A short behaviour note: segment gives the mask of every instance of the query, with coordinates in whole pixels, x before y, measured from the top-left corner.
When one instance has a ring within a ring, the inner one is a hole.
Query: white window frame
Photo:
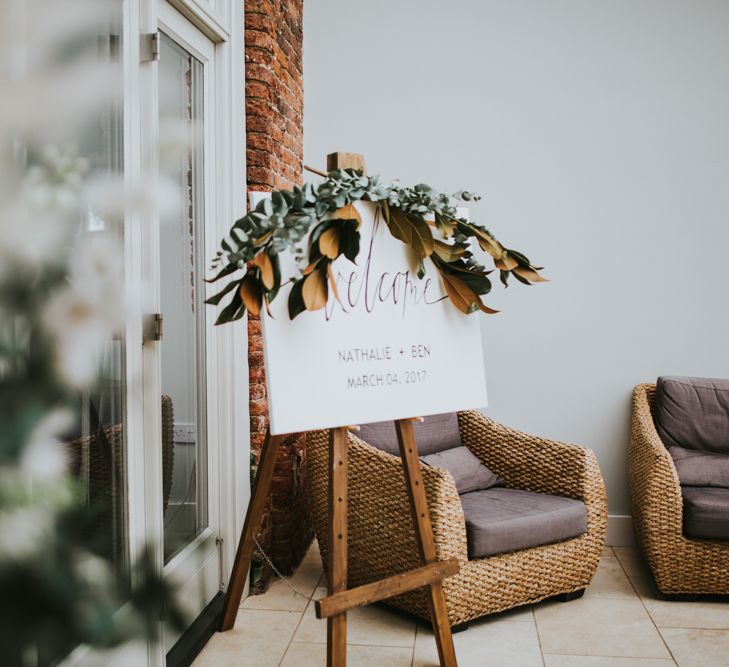
[[[215,177],[205,183],[206,228],[204,237],[208,254],[214,251],[234,220],[246,213],[244,51],[243,4],[241,0],[123,0],[122,52],[123,84],[124,185],[135,191],[143,184],[153,184],[157,174],[156,153],[158,126],[157,117],[155,63],[141,61],[143,35],[157,32],[159,17],[168,11],[162,4],[169,4],[213,42],[215,64],[206,98],[206,113],[215,110],[206,140],[205,160],[214,159]],[[129,294],[142,294],[143,308],[128,314],[125,335],[127,387],[127,417],[126,421],[128,490],[129,548],[131,561],[140,555],[146,543],[156,544],[156,562],[162,574],[162,529],[161,462],[159,452],[144,451],[145,434],[160,433],[159,418],[144,421],[143,369],[153,351],[142,345],[142,314],[156,311],[155,296],[145,291],[144,267],[152,253],[159,255],[150,220],[157,212],[133,211],[125,219],[124,246],[125,281]],[[216,466],[219,477],[218,489],[220,513],[216,518],[216,537],[221,538],[221,589],[225,591],[250,496],[250,440],[248,402],[247,327],[244,321],[213,329],[208,325],[207,365],[208,387],[214,387],[214,395],[208,395],[208,437],[209,465]],[[111,665],[129,664],[163,667],[166,655],[162,643],[137,642],[103,653],[80,646],[64,663],[68,665]],[[175,570],[176,556],[164,570],[182,578],[187,573]],[[208,324],[215,320],[215,309],[208,307]],[[220,448],[210,457],[211,443],[216,442]],[[123,616],[129,610],[124,606],[117,612]]]

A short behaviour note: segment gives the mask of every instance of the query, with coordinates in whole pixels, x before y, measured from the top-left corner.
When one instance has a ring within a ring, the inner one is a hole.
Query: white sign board
[[[355,205],[362,218],[360,252],[355,265],[343,256],[332,265],[340,301],[329,291],[329,301],[323,310],[303,312],[291,321],[288,312],[289,283],[284,285],[271,305],[271,317],[262,312],[264,349],[271,434],[282,434],[485,407],[487,403],[479,314],[463,315],[447,298],[436,269],[426,260],[427,275],[419,280],[410,249],[391,235],[373,203],[360,202]],[[281,273],[284,280],[298,273],[292,254],[280,255]],[[251,193],[253,207],[266,193]]]

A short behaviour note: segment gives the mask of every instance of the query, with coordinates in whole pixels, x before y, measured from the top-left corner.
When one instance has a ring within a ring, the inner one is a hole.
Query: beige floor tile
[[[670,659],[628,658],[593,656],[575,656],[553,655],[544,655],[545,667],[675,667],[675,662]]]
[[[317,543],[314,541],[295,573],[288,579],[290,586],[285,582],[279,579],[274,579],[266,592],[259,595],[252,595],[243,600],[241,608],[246,609],[304,611],[323,574]]]
[[[256,610],[241,609],[238,614],[235,626],[232,630],[214,635],[194,662],[193,667],[269,667],[277,666],[282,658],[301,617],[301,612]]]
[[[655,624],[660,627],[668,627],[729,630],[729,601],[696,601],[688,602],[667,600],[657,589],[652,578],[635,577],[631,579]]]
[[[612,555],[601,558],[596,572],[585,594],[586,598],[636,598],[636,593],[622,566],[615,556]]]
[[[380,605],[372,605],[356,609],[348,613],[347,642],[351,644],[404,647],[412,647],[415,640],[415,621],[403,615],[390,610]],[[307,607],[293,641],[301,642],[326,643],[326,620],[316,619],[313,601]],[[326,596],[326,589],[316,588],[314,599]]]
[[[671,628],[662,628],[661,632],[679,667],[729,667],[729,630],[714,630]]]
[[[640,600],[636,597],[632,599],[602,598],[584,598],[566,603],[556,602],[546,602],[534,607],[535,618],[543,651],[550,654],[606,656],[644,658],[670,658],[665,646]]]
[[[347,650],[347,661],[348,667],[410,667],[412,659],[412,648],[348,645]],[[282,662],[280,667],[315,667],[326,666],[326,645],[319,643],[292,642]]]
[[[612,547],[606,546],[604,546],[602,552],[602,556],[613,556],[615,555],[613,551],[612,552]]]
[[[539,645],[539,640],[534,622],[512,622],[484,620],[475,622],[466,630],[453,635],[455,649],[459,667],[542,667],[543,663]],[[432,631],[420,625],[417,633],[413,663],[413,667],[437,667],[439,663],[435,641]]]
[[[638,548],[636,547],[613,547],[613,551],[629,577],[638,576],[651,576],[649,569]]]

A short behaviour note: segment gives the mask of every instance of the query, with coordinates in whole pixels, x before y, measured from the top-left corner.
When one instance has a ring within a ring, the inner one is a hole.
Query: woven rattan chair
[[[469,561],[464,515],[452,475],[442,468],[421,466],[430,510],[438,559],[457,558],[461,564],[460,573],[443,581],[450,625],[461,625],[482,616],[552,597],[580,592],[588,585],[596,569],[604,541],[607,519],[606,496],[603,482],[594,453],[582,447],[538,438],[506,427],[472,410],[457,414],[462,442],[510,487],[581,499],[587,508],[587,532],[571,540]],[[349,517],[349,587],[357,586],[420,566],[400,459],[372,447],[350,433],[348,451]],[[319,431],[307,435],[307,460],[314,525],[325,567],[327,556],[327,499],[328,431]],[[389,599],[387,603],[428,620],[429,614],[425,588]]]
[[[668,595],[729,594],[729,542],[686,538],[683,533],[683,503],[679,479],[671,456],[661,440],[655,428],[652,413],[656,384],[642,384],[635,387],[633,398],[632,429],[629,453],[629,474],[633,522],[639,545],[660,591]]]

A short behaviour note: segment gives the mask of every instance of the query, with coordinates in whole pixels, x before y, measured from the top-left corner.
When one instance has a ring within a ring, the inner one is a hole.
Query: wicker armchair
[[[607,519],[606,496],[603,481],[593,452],[574,445],[541,439],[506,427],[472,410],[457,414],[462,442],[511,487],[581,499],[587,510],[587,532],[571,540],[469,561],[464,515],[452,476],[444,469],[420,465],[431,514],[437,557],[441,560],[457,558],[461,565],[460,573],[443,581],[450,624],[456,626],[488,614],[586,588],[595,572],[604,542]],[[400,459],[372,447],[350,433],[349,438],[349,587],[354,587],[420,566]],[[328,431],[320,431],[307,435],[307,456],[314,526],[325,565],[327,557],[327,499]],[[387,603],[428,620],[429,616],[426,591],[419,589],[388,599]]]
[[[680,484],[672,458],[655,429],[652,413],[656,384],[642,384],[635,387],[633,396],[632,428],[629,455],[629,476],[634,526],[639,545],[661,592],[670,595],[729,594],[729,542],[691,539],[683,536],[683,504]]]

